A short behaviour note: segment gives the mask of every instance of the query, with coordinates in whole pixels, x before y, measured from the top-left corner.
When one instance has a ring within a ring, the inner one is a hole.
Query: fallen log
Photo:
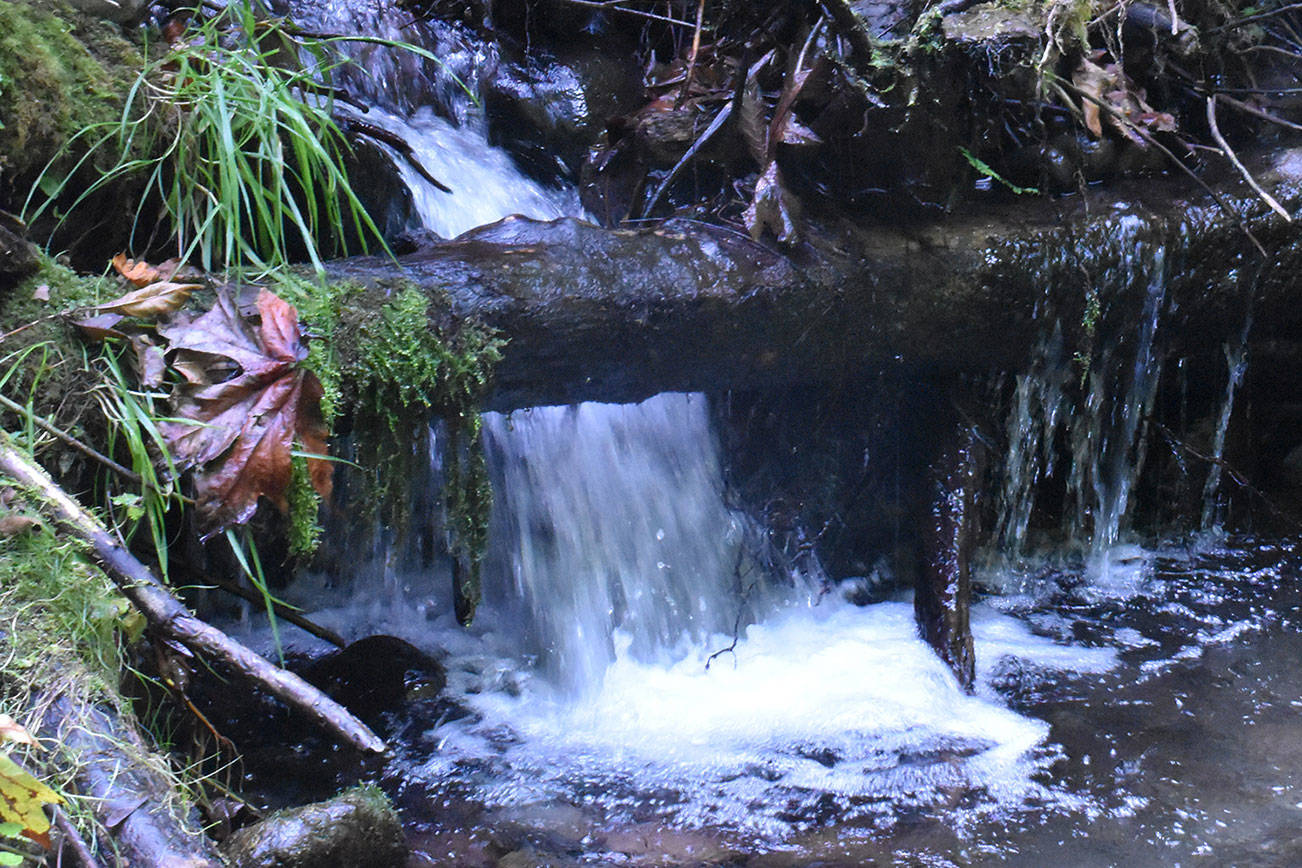
[[[296,709],[347,744],[365,752],[384,753],[386,744],[347,710],[296,675],[276,667],[246,647],[191,614],[142,563],[110,536],[101,523],[58,487],[38,464],[15,447],[8,434],[0,431],[0,470],[39,494],[58,525],[89,545],[93,556],[126,597],[141,612],[155,630],[200,654],[217,659]]]
[[[1168,292],[1185,347],[1211,354],[1241,321],[1244,301],[1255,293],[1259,305],[1254,340],[1302,327],[1302,311],[1293,301],[1293,276],[1302,265],[1302,252],[1293,229],[1237,178],[1229,175],[1213,182],[1271,255],[1263,261],[1237,220],[1204,193],[1177,179],[1144,179],[1066,199],[969,206],[967,215],[916,226],[835,222],[807,226],[807,242],[786,253],[727,228],[678,220],[644,231],[607,230],[572,219],[545,223],[514,217],[393,260],[365,256],[330,263],[326,275],[364,287],[343,315],[345,329],[361,329],[386,298],[405,287],[418,287],[451,320],[474,318],[498,329],[508,341],[487,404],[491,410],[584,400],[633,401],[661,391],[717,391],[839,381],[874,370],[935,377],[1022,369],[1035,342],[1058,323],[1069,346],[1081,335],[1090,297],[1106,308],[1141,307],[1148,279],[1118,280],[1137,245],[1159,245],[1166,251]],[[1253,175],[1294,212],[1302,201],[1302,149],[1282,149],[1253,163]]]
[[[83,796],[103,826],[113,833],[114,853],[102,841],[100,855],[115,864],[144,868],[221,868],[225,863],[218,855],[214,844],[196,825],[176,816],[167,809],[174,797],[169,782],[141,758],[147,752],[134,728],[108,711],[62,695],[48,701],[37,732],[42,738],[56,741],[60,751],[69,757],[77,792]],[[94,859],[87,864],[85,854],[79,855],[81,864],[97,865]]]

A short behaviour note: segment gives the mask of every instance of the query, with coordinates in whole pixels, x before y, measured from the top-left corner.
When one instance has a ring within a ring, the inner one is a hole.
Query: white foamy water
[[[663,821],[689,826],[719,826],[779,840],[832,809],[840,819],[890,824],[901,807],[965,804],[973,816],[1030,804],[1075,803],[1066,793],[1052,792],[1034,778],[1055,756],[1045,744],[1048,724],[1010,711],[992,694],[968,696],[917,634],[909,603],[887,603],[861,608],[829,598],[816,607],[795,606],[745,630],[734,651],[718,655],[707,668],[708,655],[732,643],[721,635],[674,661],[644,662],[622,653],[606,673],[599,690],[580,699],[559,695],[535,680],[516,696],[461,685],[479,720],[446,725],[433,734],[440,747],[418,772],[427,780],[476,785],[475,798],[491,806],[561,799],[596,807],[616,817],[626,808],[656,805]],[[1015,656],[1039,667],[1102,672],[1116,661],[1111,650],[1070,648],[1031,634],[1021,622],[983,609],[976,621],[977,653],[985,672]]]
[[[394,133],[412,147],[415,158],[435,178],[449,188],[451,192],[440,191],[415,169],[410,160],[384,146],[412,194],[414,203],[424,227],[447,239],[514,214],[544,220],[584,214],[575,189],[549,189],[523,175],[505,151],[488,145],[485,124],[480,116],[472,114],[458,127],[424,107],[407,118],[374,107],[361,119]]]

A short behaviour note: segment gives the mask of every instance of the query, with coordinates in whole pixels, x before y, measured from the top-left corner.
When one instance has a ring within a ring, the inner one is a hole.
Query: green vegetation
[[[66,150],[86,149],[84,160],[108,153],[118,160],[75,198],[68,210],[75,210],[98,190],[124,177],[144,176],[146,188],[159,195],[168,232],[181,259],[196,258],[205,269],[247,263],[266,270],[289,263],[300,250],[315,265],[320,266],[319,237],[330,232],[330,241],[340,244],[344,225],[350,222],[359,238],[383,242],[380,233],[353,191],[342,164],[349,145],[334,120],[328,80],[334,65],[320,40],[297,40],[276,23],[261,20],[250,3],[232,3],[216,16],[197,19],[192,37],[146,63],[128,92],[121,118],[88,126],[66,144]],[[75,172],[43,175],[40,188],[48,194],[31,215],[35,218],[69,194]],[[144,197],[136,210],[136,234],[143,239],[155,230],[149,219],[153,199]],[[312,54],[315,61],[309,69],[298,62],[299,50]],[[304,94],[323,94],[320,102]]]
[[[21,0],[0,4],[0,175],[14,193],[18,185],[29,183],[50,155],[58,152],[84,129],[115,122],[122,115],[123,99],[144,63],[142,51],[116,28],[107,28],[80,15],[61,0]]]

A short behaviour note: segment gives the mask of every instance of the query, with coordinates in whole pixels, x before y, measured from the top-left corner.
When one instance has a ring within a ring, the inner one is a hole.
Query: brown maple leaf
[[[212,309],[196,319],[159,327],[159,332],[178,354],[173,366],[188,372],[174,399],[174,414],[187,421],[159,425],[179,470],[194,469],[199,534],[204,539],[250,518],[264,495],[284,511],[287,507],[286,493],[292,476],[292,450],[296,440],[309,453],[327,455],[327,432],[320,413],[321,385],[314,374],[300,366],[307,353],[295,308],[264,289],[256,302],[261,321],[256,329],[239,314],[237,303],[223,292]],[[323,497],[330,495],[331,467],[328,461],[308,458],[312,484]]]

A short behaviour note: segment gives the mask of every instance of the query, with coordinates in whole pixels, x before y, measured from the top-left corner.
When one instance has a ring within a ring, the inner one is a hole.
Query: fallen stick
[[[101,523],[57,486],[35,461],[16,448],[7,432],[0,432],[0,470],[41,494],[61,526],[90,545],[96,559],[130,602],[141,612],[154,629],[194,650],[222,661],[339,737],[342,741],[364,751],[382,753],[388,749],[383,741],[347,710],[296,675],[276,667],[246,647],[191,614],[145,566],[111,537]]]
[[[1239,159],[1219,129],[1216,114],[1216,96],[1209,96],[1206,101],[1206,108],[1207,118],[1211,134],[1223,153],[1248,184],[1274,212],[1278,214],[1287,222],[1292,222],[1292,218],[1289,214],[1270,193],[1261,187],[1243,163]]]

